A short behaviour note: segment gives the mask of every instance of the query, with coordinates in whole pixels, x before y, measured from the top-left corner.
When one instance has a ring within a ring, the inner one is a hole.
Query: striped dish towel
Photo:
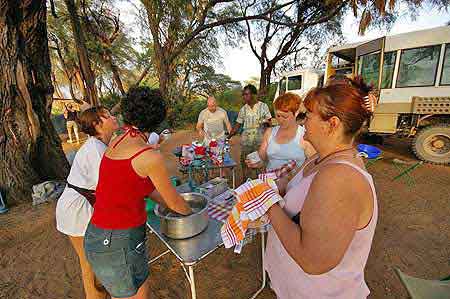
[[[209,217],[210,217],[221,222],[225,222],[230,213],[233,208],[234,204],[232,200],[229,200],[231,201],[215,203],[217,202],[210,202],[208,206],[208,213]]]
[[[290,160],[290,161],[276,169],[271,169],[266,172],[269,173],[275,173],[276,177],[279,178],[280,178],[286,175],[296,168],[297,166],[297,161],[293,160]]]
[[[256,179],[243,184],[235,190],[237,201],[221,230],[221,236],[226,248],[229,248],[239,243],[243,240],[250,221],[253,221],[264,215],[271,206],[283,199],[278,193],[278,190],[275,183],[271,178],[266,181],[260,179]]]

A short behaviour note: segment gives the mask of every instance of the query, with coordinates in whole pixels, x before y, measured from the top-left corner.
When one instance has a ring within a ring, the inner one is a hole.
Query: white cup
[[[171,136],[171,134],[170,130],[166,129],[162,131],[160,135],[161,137],[162,135],[163,141],[167,141]]]
[[[261,161],[261,159],[257,151],[251,153],[246,156],[247,160],[248,160],[252,163],[257,163]]]

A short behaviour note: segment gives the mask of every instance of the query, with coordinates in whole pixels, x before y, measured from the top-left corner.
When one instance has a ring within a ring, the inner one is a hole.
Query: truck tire
[[[428,126],[420,130],[415,136],[412,145],[412,149],[416,156],[421,160],[435,164],[450,164],[450,125],[446,124],[437,124]]]

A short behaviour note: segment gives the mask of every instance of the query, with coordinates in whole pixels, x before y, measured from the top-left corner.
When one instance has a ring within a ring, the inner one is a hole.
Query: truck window
[[[279,87],[280,92],[279,94],[281,95],[285,93],[286,91],[286,77],[284,77],[280,80]]]
[[[358,74],[362,76],[363,80],[368,84],[373,85],[376,89],[378,85],[380,66],[380,53],[374,53],[370,54],[359,56],[358,63]]]
[[[434,85],[436,74],[440,53],[440,44],[435,46],[431,46],[412,49],[402,50],[400,57],[400,63],[396,87],[430,86]]]
[[[393,52],[388,52],[384,53],[383,70],[381,88],[392,88],[393,76],[395,66],[396,56],[396,52],[392,51]]]
[[[301,75],[297,75],[297,76],[288,77],[288,90],[300,90],[302,87],[302,77]]]
[[[346,68],[336,69],[335,71],[335,75],[340,75],[345,76],[350,78],[351,76],[352,78],[352,68],[350,67],[351,68]]]
[[[445,48],[445,52],[442,72],[440,85],[450,85],[450,44],[447,44]]]

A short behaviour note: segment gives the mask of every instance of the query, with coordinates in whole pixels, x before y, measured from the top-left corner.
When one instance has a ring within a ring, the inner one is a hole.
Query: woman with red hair
[[[331,84],[325,87],[312,89],[305,98],[305,105],[307,112],[305,139],[310,142],[318,153],[306,161],[303,167],[289,183],[288,179],[278,182],[280,193],[284,194],[285,206],[273,205],[268,212],[272,227],[269,233],[266,252],[265,267],[269,274],[272,288],[280,299],[309,298],[319,299],[336,298],[347,299],[366,298],[369,294],[369,290],[364,280],[364,270],[371,246],[378,215],[376,194],[373,182],[354,146],[354,140],[371,113],[365,106],[368,89],[362,82],[348,81],[348,84]]]
[[[271,170],[279,168],[290,161],[294,160],[299,168],[302,165],[307,157],[313,155],[315,152],[310,143],[304,140],[305,130],[303,126],[297,124],[296,118],[299,113],[302,101],[300,96],[292,93],[285,93],[275,99],[274,104],[275,116],[279,125],[275,127],[267,129],[264,134],[262,142],[257,153],[261,161],[255,162],[247,160],[245,162],[249,168],[263,168],[266,161],[266,166],[267,170]]]

